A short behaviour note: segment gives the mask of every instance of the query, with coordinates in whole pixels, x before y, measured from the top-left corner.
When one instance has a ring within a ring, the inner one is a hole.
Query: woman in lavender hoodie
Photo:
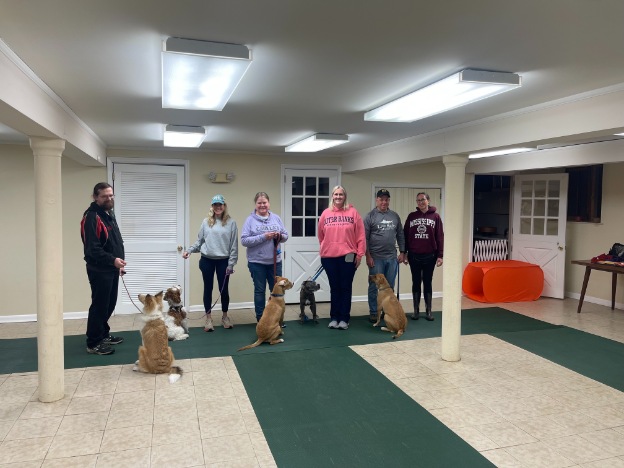
[[[273,288],[275,282],[274,275],[274,253],[277,248],[277,253],[275,258],[276,264],[276,276],[282,276],[281,254],[279,244],[285,242],[288,238],[288,234],[279,216],[269,210],[270,206],[269,197],[265,192],[259,192],[254,196],[255,209],[246,220],[242,228],[241,237],[241,244],[247,248],[248,267],[254,284],[254,300],[255,314],[258,322],[261,318],[266,302],[266,286],[268,282],[270,292]]]

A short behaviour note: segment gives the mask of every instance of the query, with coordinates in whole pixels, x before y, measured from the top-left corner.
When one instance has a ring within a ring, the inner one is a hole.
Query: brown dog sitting
[[[264,342],[268,342],[272,345],[285,341],[279,336],[283,334],[282,326],[285,312],[285,305],[284,296],[285,290],[292,289],[293,285],[287,278],[277,276],[275,279],[275,284],[270,298],[256,327],[257,341],[247,346],[240,348],[238,351],[252,348],[258,346]]]
[[[392,288],[389,284],[384,275],[380,273],[375,275],[370,275],[369,278],[378,287],[377,304],[378,315],[377,322],[372,326],[377,327],[380,323],[383,310],[384,320],[387,327],[381,327],[381,330],[396,333],[392,338],[394,339],[401,336],[405,332],[407,321],[404,311]]]
[[[141,331],[142,344],[139,348],[138,353],[139,358],[136,362],[133,371],[156,374],[169,374],[169,382],[174,383],[179,380],[182,374],[182,369],[178,366],[173,366],[174,358],[173,352],[169,346],[167,328],[163,319],[163,290],[156,295],[144,294],[139,294],[138,298],[143,305],[142,313],[145,324]]]
[[[309,320],[309,319],[305,313],[305,306],[309,304],[314,323],[318,323],[318,316],[316,310],[315,292],[320,289],[320,285],[316,281],[310,280],[306,280],[302,282],[300,293],[300,314],[299,316],[301,324]]]

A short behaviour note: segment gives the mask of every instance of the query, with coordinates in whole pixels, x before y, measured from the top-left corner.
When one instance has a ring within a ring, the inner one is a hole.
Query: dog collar
[[[378,290],[380,291],[388,289],[393,289],[390,287],[385,287],[383,288],[379,288]]]
[[[272,292],[271,296],[274,297],[282,297],[285,295],[283,294],[273,294]]]

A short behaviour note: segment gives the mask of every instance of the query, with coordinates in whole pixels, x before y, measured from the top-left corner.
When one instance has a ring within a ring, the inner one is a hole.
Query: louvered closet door
[[[179,250],[184,244],[184,167],[129,164],[114,164],[115,213],[124,241],[127,273],[124,277],[125,285],[120,281],[119,297],[116,312],[122,314],[139,313],[128,297],[127,288],[134,302],[141,307],[137,297],[140,293],[154,294],[175,284],[184,285],[184,261]]]

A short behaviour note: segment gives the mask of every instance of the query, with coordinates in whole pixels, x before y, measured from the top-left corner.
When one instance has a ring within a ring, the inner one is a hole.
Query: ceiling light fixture
[[[162,107],[178,109],[211,110],[221,111],[224,107],[251,63],[251,51],[244,45],[231,44],[170,37],[163,41],[162,64]]]
[[[319,133],[299,141],[286,147],[285,152],[315,152],[346,143],[349,141],[349,136],[341,134],[327,134]]]
[[[470,154],[468,159],[473,159],[503,155],[508,155],[525,152],[532,151],[537,148],[521,147],[515,148],[510,148],[492,151],[480,153]]]
[[[517,88],[521,86],[521,76],[513,73],[484,71],[471,69],[466,69],[444,79],[384,105],[365,113],[364,120],[371,121],[411,122],[474,102]]]
[[[163,140],[164,146],[169,147],[199,147],[205,138],[206,134],[205,128],[200,126],[190,126],[170,125],[166,125]]]
[[[624,137],[624,133],[617,133],[613,135],[617,136],[621,136]]]

